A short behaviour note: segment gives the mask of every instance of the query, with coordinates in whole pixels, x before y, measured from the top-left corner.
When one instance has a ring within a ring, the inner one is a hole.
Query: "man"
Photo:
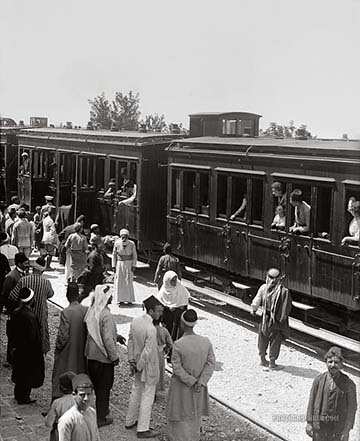
[[[12,245],[9,244],[10,238],[8,234],[4,232],[3,232],[1,233],[0,234],[0,252],[6,256],[9,262],[11,269],[15,269],[15,255],[19,252],[16,246]]]
[[[11,270],[10,267],[8,260],[6,256],[0,252],[0,294],[1,294],[4,281],[6,276],[10,271]],[[2,306],[0,303],[0,315],[2,311]]]
[[[284,194],[283,190],[283,186],[282,183],[278,182],[274,182],[271,186],[272,195],[273,195],[276,200],[275,206],[279,206],[281,205],[284,209],[285,211],[286,207],[286,191]]]
[[[45,246],[46,256],[46,270],[49,271],[54,270],[51,266],[51,262],[52,258],[55,254],[57,248],[59,244],[58,236],[57,235],[54,220],[55,212],[50,208],[43,213],[43,235],[42,242]]]
[[[207,337],[199,336],[194,333],[194,327],[197,322],[197,315],[195,310],[189,309],[182,314],[181,319],[181,325],[184,332],[182,337],[174,343],[172,358],[173,374],[171,379],[167,404],[166,412],[169,422],[169,428],[173,441],[197,441],[200,439],[201,417],[209,415],[209,398],[207,385],[215,369],[215,357],[211,343]]]
[[[31,389],[39,387],[43,385],[45,372],[40,330],[40,325],[35,315],[32,310],[32,305],[34,296],[34,292],[28,288],[21,288],[19,295],[22,305],[14,311],[12,319],[13,324],[12,328],[13,338],[13,363],[12,380],[15,384],[14,393],[15,398],[19,404],[30,404],[36,401],[30,398]]]
[[[102,254],[100,254],[97,243],[92,243],[92,250],[89,255],[87,259],[88,268],[78,280],[83,286],[83,291],[81,295],[82,300],[87,297],[92,290],[95,289],[96,285],[101,285],[104,281],[104,271],[105,271],[103,258]]]
[[[54,199],[54,197],[49,195],[46,195],[45,197],[45,201],[46,203],[41,207],[41,211],[40,211],[42,218],[44,217],[44,213],[47,212],[52,211],[54,214],[54,218],[56,217],[55,210],[56,212],[56,207],[54,206],[52,202]]]
[[[98,429],[96,421],[96,412],[90,405],[90,401],[93,394],[93,386],[89,377],[85,374],[78,374],[72,380],[74,400],[75,400],[75,405],[65,412],[59,420],[58,425],[59,441],[100,441]]]
[[[77,281],[86,269],[87,264],[87,260],[88,244],[86,237],[81,233],[82,229],[81,223],[75,223],[74,228],[75,232],[69,235],[65,243],[66,252],[69,253],[70,259],[70,271],[69,278],[73,281]]]
[[[7,274],[4,281],[1,294],[0,303],[0,307],[2,310],[3,305],[8,306],[10,292],[14,288],[21,277],[25,276],[29,268],[29,259],[22,253],[17,253],[14,260],[15,262],[15,268]],[[12,339],[12,335],[11,328],[12,330],[11,317],[8,310],[8,319],[6,325],[6,333],[8,338],[7,355],[7,362],[11,365]]]
[[[252,302],[252,314],[254,315],[259,307],[262,306],[262,317],[259,325],[258,344],[260,359],[260,365],[265,367],[269,366],[271,370],[276,370],[284,368],[275,363],[279,355],[282,340],[288,338],[289,330],[288,317],[290,313],[292,304],[291,296],[288,290],[282,286],[282,279],[279,269],[273,268],[268,270],[265,284],[261,286]],[[270,365],[266,358],[266,354],[269,346],[269,351]]]
[[[290,232],[300,234],[308,233],[310,230],[310,214],[311,208],[303,199],[302,194],[302,190],[296,189],[290,193],[290,201],[291,205],[296,209],[294,214],[295,220],[294,225],[290,227]]]
[[[110,391],[113,385],[114,377],[114,368],[119,362],[119,356],[117,348],[117,341],[124,343],[124,339],[117,335],[115,318],[112,315],[108,306],[112,300],[112,292],[109,285],[97,285],[95,289],[93,302],[88,311],[85,317],[85,321],[88,334],[85,349],[85,355],[87,358],[89,375],[94,385],[96,400],[96,406],[98,427],[112,424],[113,419],[107,416],[109,412],[109,403]]]
[[[104,198],[112,200],[115,196],[116,190],[116,184],[115,179],[110,179],[109,183],[108,184],[108,188],[105,193],[104,196]]]
[[[243,196],[242,202],[239,208],[230,216],[230,220],[235,220],[237,217],[242,218],[246,218],[246,213],[247,201],[246,197],[248,196],[245,194]]]
[[[153,295],[143,301],[147,313],[135,319],[131,322],[128,343],[128,359],[131,371],[134,376],[134,381],[129,402],[125,425],[127,429],[137,426],[137,438],[152,438],[161,434],[157,431],[150,429],[150,417],[155,394],[156,386],[160,376],[157,343],[157,333],[153,321],[159,319],[163,311],[163,306]]]
[[[7,209],[10,214],[11,209],[12,210],[15,210],[15,213],[20,207],[20,200],[18,196],[14,196],[12,197],[11,198],[11,203],[8,207]]]
[[[26,216],[26,212],[24,209],[20,209],[18,213],[18,219],[15,223],[12,229],[12,239],[11,237],[12,244],[18,248],[19,252],[23,252],[27,257],[30,257],[33,242],[34,238],[34,227],[29,221]]]
[[[8,213],[8,217],[5,222],[5,234],[6,232],[9,236],[10,238],[12,235],[12,230],[14,226],[16,221],[18,220],[17,211],[15,208],[11,208]]]
[[[307,412],[307,420],[306,433],[316,441],[347,441],[349,438],[349,433],[353,427],[357,408],[356,387],[354,383],[348,376],[341,372],[343,365],[343,360],[341,349],[337,347],[332,347],[325,356],[328,372],[319,375],[314,379],[310,394]]]
[[[76,223],[68,225],[59,233],[58,238],[60,242],[59,251],[59,262],[61,265],[65,265],[65,280],[67,281],[70,275],[70,269],[71,261],[70,252],[66,250],[65,245],[68,238],[71,234],[75,233],[75,225],[79,223],[83,229],[85,216],[81,215],[76,219]]]
[[[54,294],[51,284],[48,280],[44,278],[42,274],[45,270],[45,261],[43,257],[41,257],[31,264],[33,272],[29,275],[26,275],[20,279],[10,293],[8,305],[13,304],[12,308],[17,304],[21,289],[25,287],[32,290],[35,294],[34,296],[33,309],[41,327],[41,336],[43,352],[45,355],[50,349],[50,344],[48,322],[48,314],[47,299],[51,298]]]
[[[60,323],[55,346],[54,363],[52,378],[52,399],[60,397],[61,393],[59,383],[59,378],[64,372],[71,371],[78,374],[86,371],[85,347],[86,339],[86,328],[84,320],[87,308],[79,303],[79,290],[77,284],[69,284],[67,288],[66,297],[70,304],[67,308],[63,309],[60,314]]]

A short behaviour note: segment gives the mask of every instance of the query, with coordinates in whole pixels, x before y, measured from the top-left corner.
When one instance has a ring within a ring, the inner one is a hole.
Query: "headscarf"
[[[97,285],[94,292],[93,301],[86,314],[84,320],[86,324],[87,328],[89,334],[103,354],[107,357],[108,355],[104,345],[102,339],[100,332],[100,314],[105,308],[112,294],[112,290],[111,290],[109,285]]]
[[[163,305],[169,308],[176,308],[182,306],[188,305],[190,295],[188,291],[177,278],[177,282],[175,286],[171,285],[171,280],[176,276],[177,276],[176,272],[170,270],[165,273],[163,279],[163,284],[158,294],[158,298]]]

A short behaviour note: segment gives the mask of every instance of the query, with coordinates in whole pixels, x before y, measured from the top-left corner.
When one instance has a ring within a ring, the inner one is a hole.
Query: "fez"
[[[163,305],[155,296],[151,295],[151,296],[144,300],[143,302],[145,306],[147,311],[155,309],[156,305],[160,305],[163,306]]]
[[[83,373],[76,375],[72,380],[72,385],[73,391],[75,391],[79,388],[93,388],[93,385],[88,375],[87,375]]]
[[[72,391],[72,381],[76,375],[73,371],[69,371],[65,372],[59,376],[59,384],[62,390],[65,391]]]

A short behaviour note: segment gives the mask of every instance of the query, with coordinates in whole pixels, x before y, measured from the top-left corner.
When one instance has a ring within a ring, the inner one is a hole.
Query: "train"
[[[264,281],[268,267],[277,266],[286,276],[286,284],[297,299],[316,307],[320,321],[323,310],[332,311],[323,318],[343,330],[360,333],[360,251],[358,242],[342,245],[352,219],[347,209],[349,198],[360,200],[360,150],[358,141],[331,141],[311,139],[278,139],[259,136],[259,121],[262,115],[246,112],[190,114],[190,135],[153,133],[100,131],[42,128],[19,130],[16,134],[17,192],[32,210],[43,203],[44,194],[53,194],[58,207],[70,207],[73,219],[83,213],[90,222],[99,223],[103,233],[117,233],[123,226],[128,228],[140,251],[149,259],[158,252],[164,242],[169,240],[180,259],[203,274],[216,274],[225,291],[238,295],[232,282],[241,281],[252,286]],[[303,199],[311,209],[309,231],[299,234],[292,232],[295,210],[290,201],[290,194],[295,190],[301,190]],[[282,229],[273,228],[272,223],[278,200],[272,193],[273,183],[282,187],[284,212],[286,221]],[[125,187],[128,182],[132,183],[133,198],[129,198]],[[236,213],[245,200],[246,206],[242,213]],[[29,161],[26,168],[21,162],[24,155]],[[108,184],[112,184],[113,190],[109,198]],[[12,184],[16,178],[12,172]]]

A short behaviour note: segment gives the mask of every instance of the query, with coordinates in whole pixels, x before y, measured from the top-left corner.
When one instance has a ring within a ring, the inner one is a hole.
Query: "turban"
[[[186,325],[189,327],[193,327],[196,325],[198,318],[196,311],[192,309],[188,309],[181,315],[181,319],[185,325]]]
[[[129,236],[129,230],[128,230],[124,228],[122,230],[121,228],[119,235],[120,233],[120,237],[124,236],[125,235]]]

